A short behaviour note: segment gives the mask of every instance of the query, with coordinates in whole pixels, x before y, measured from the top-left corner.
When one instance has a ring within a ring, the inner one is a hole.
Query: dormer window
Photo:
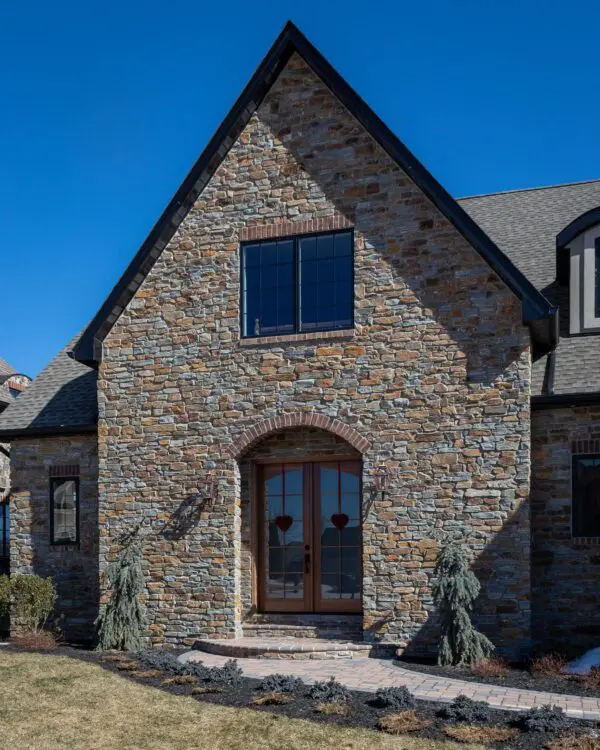
[[[566,283],[566,272],[568,267],[570,308],[569,327],[571,335],[578,334],[600,332],[600,209],[593,209],[575,220],[557,236],[557,266],[559,282]]]

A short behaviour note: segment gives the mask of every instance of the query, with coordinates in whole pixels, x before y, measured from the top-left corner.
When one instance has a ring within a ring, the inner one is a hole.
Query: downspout
[[[550,396],[554,396],[555,384],[556,354],[556,350],[552,349],[548,355],[548,366],[546,390],[546,395]]]

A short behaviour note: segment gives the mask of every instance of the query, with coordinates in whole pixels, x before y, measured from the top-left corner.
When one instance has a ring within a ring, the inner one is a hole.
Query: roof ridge
[[[469,195],[456,198],[457,201],[461,201],[483,197],[490,197],[498,195],[537,191],[567,187],[600,182],[600,178],[592,179],[547,185],[526,188],[514,189]]]

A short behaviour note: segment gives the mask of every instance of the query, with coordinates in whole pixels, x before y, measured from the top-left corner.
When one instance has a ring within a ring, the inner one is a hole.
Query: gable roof
[[[72,359],[68,353],[77,340],[77,335],[66,345],[50,363],[33,381],[0,415],[0,439],[11,439],[20,435],[51,434],[69,432],[80,432],[96,430],[97,414],[96,371],[86,365]]]
[[[544,356],[534,362],[532,390],[535,404],[543,400],[549,404],[562,403],[569,395],[568,403],[584,402],[590,394],[600,392],[600,335],[569,336],[568,312],[568,286],[565,279],[557,277],[556,263],[557,239],[565,229],[600,206],[600,180],[582,182],[464,198],[458,202],[504,251],[512,261],[536,286],[553,305],[560,305],[560,340],[552,355]]]
[[[10,404],[14,398],[10,392],[6,381],[7,381],[10,376],[18,373],[5,359],[0,358],[0,406]]]
[[[348,110],[438,208],[521,300],[524,322],[530,325],[534,342],[539,350],[546,351],[556,344],[556,310],[379,118],[298,29],[288,21],[253,76],[117,283],[75,346],[72,355],[82,362],[100,361],[102,354],[102,342],[219,166],[293,53],[298,53]]]

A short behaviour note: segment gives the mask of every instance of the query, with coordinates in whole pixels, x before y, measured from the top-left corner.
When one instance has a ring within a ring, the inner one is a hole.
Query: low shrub
[[[238,665],[236,660],[229,660],[221,667],[203,668],[202,672],[200,676],[205,685],[211,685],[234,688],[238,686],[242,680],[243,674],[242,670]]]
[[[562,709],[556,706],[545,705],[540,707],[536,707],[520,714],[517,720],[517,723],[523,731],[541,733],[555,733],[567,730],[570,726],[570,722]]]
[[[563,670],[567,663],[567,660],[564,654],[553,652],[532,659],[530,666],[530,671],[533,675],[547,677],[551,677],[564,676]]]
[[[416,702],[413,696],[405,686],[399,687],[391,687],[379,688],[376,692],[372,703],[379,707],[398,711],[404,709],[411,709],[416,706]]]
[[[546,746],[547,750],[600,750],[600,738],[588,735],[574,734],[570,734],[550,741]]]
[[[168,678],[163,681],[162,685],[167,685],[171,684],[180,685],[196,684],[198,679],[194,676],[189,674],[180,674]]]
[[[50,651],[56,649],[60,644],[60,638],[54,633],[47,630],[41,630],[14,637],[11,641],[12,645],[18,648],[40,651]]]
[[[17,574],[10,576],[0,576],[0,616],[10,615],[11,620],[26,634],[38,632],[46,623],[53,610],[56,599],[56,590],[51,578],[43,578],[37,575]]]
[[[127,655],[121,652],[108,652],[102,655],[102,661],[105,662],[114,663],[126,661],[130,661],[130,656]]]
[[[589,674],[585,675],[580,678],[580,682],[583,687],[591,691],[600,692],[600,667],[591,667]]]
[[[159,670],[154,669],[150,670],[140,671],[135,674],[136,678],[146,679],[150,679],[157,678],[163,676],[163,673]]]
[[[439,716],[451,722],[462,722],[471,724],[491,722],[492,718],[492,712],[489,705],[485,702],[473,700],[464,695],[460,695],[450,704],[445,706],[438,711]]]
[[[302,688],[304,684],[301,679],[286,675],[280,674],[273,674],[265,677],[256,688],[257,691],[268,693],[292,693]]]
[[[471,670],[472,674],[483,679],[490,678],[498,678],[506,676],[510,673],[510,668],[505,660],[499,657],[488,657],[477,661],[472,665]]]
[[[416,714],[414,710],[405,710],[400,712],[391,714],[380,718],[377,723],[379,729],[388,733],[400,735],[409,732],[414,732],[422,730],[431,724],[431,721],[421,719]]]
[[[137,672],[142,671],[139,662],[134,660],[127,660],[125,661],[117,662],[116,666],[119,671],[132,672]]]
[[[517,728],[505,727],[498,727],[482,725],[457,725],[444,728],[444,733],[450,738],[459,742],[483,744],[506,742],[516,737],[518,733]]]
[[[325,701],[318,703],[315,709],[317,713],[330,716],[347,716],[349,712],[349,709],[345,702],[341,700],[334,700],[332,701]]]
[[[146,669],[151,670],[153,669],[168,673],[177,674],[184,673],[184,669],[187,665],[182,664],[178,661],[175,653],[166,649],[149,649],[139,652],[136,656],[140,664]],[[107,655],[104,659],[111,658],[117,658],[119,655]]]
[[[333,676],[327,681],[315,682],[310,688],[307,694],[309,699],[316,701],[320,703],[327,702],[346,702],[350,696],[350,692],[346,687],[335,680]]]
[[[250,702],[254,705],[282,705],[290,703],[293,700],[289,693],[279,692],[268,692],[259,696],[255,696]]]

